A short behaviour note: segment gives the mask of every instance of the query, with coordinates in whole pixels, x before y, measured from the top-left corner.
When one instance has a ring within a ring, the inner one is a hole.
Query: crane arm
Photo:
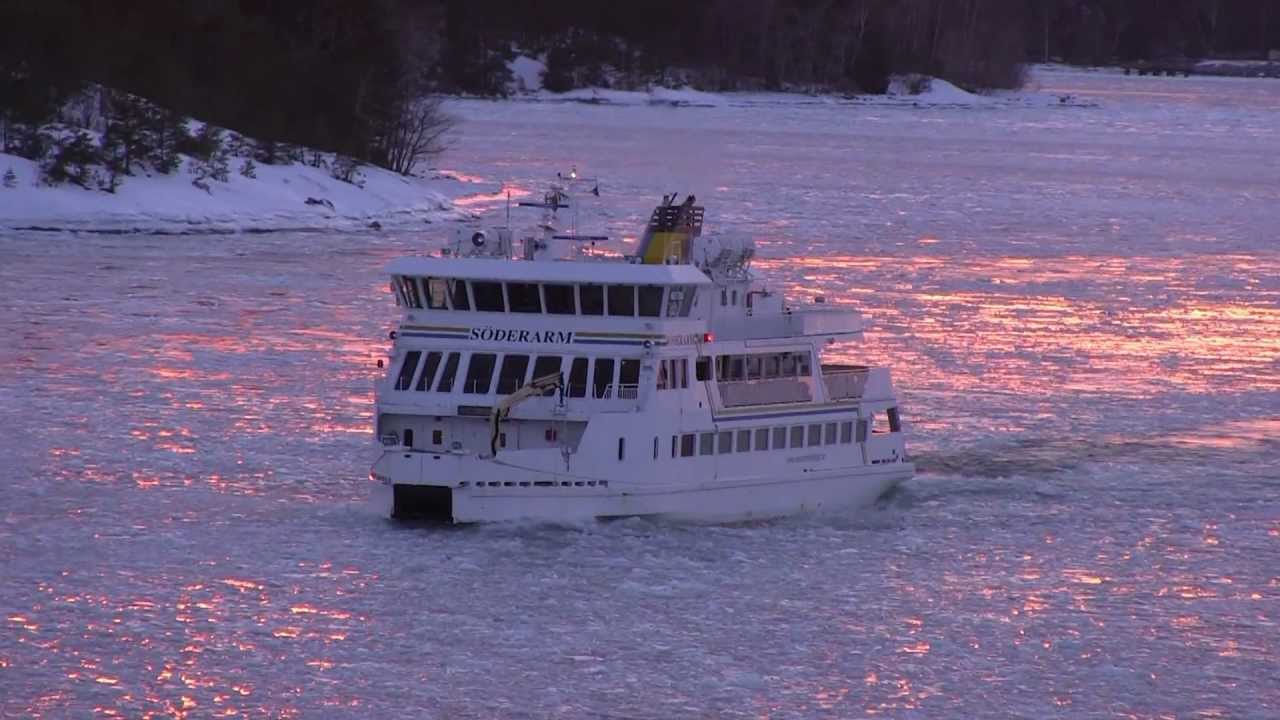
[[[491,454],[496,456],[501,422],[506,419],[512,409],[530,397],[541,396],[551,389],[563,389],[562,377],[560,373],[546,375],[535,379],[527,385],[523,386],[494,406],[490,416],[491,432]]]

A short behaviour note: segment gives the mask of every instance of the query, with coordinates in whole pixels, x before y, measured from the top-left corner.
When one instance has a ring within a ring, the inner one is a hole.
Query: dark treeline
[[[708,89],[763,88],[883,92],[892,73],[937,75],[974,90],[1018,85],[1023,62],[1053,59],[1082,63],[1209,54],[1257,57],[1280,45],[1280,0],[653,0],[629,3],[569,0],[0,0],[0,146],[32,157],[47,150],[31,130],[64,117],[68,101],[100,86],[93,130],[103,133],[115,125],[125,156],[134,130],[151,139],[176,132],[182,145],[179,118],[196,117],[260,140],[259,159],[272,162],[278,145],[301,144],[407,172],[415,154],[404,145],[416,141],[429,149],[438,127],[419,99],[432,91],[503,95],[512,81],[506,65],[515,50],[546,55],[546,87],[557,91],[585,84],[635,85],[687,81]]]

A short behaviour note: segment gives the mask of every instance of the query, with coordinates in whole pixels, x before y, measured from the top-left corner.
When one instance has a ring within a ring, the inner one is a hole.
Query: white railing
[[[600,388],[592,385],[592,392],[591,396],[596,399],[606,399],[633,400],[638,398],[639,390],[638,384],[610,384]]]

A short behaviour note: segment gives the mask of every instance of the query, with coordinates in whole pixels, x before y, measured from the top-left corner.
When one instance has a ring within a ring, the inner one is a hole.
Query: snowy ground
[[[524,193],[570,165],[602,178],[599,222],[626,243],[661,193],[694,191],[708,208],[708,232],[748,232],[761,242],[757,266],[792,295],[858,303],[874,321],[858,358],[894,367],[921,475],[869,512],[736,527],[688,527],[629,521],[571,528],[518,526],[446,530],[389,524],[366,510],[372,380],[394,314],[382,266],[441,237],[434,231],[167,237],[0,232],[0,718],[130,717],[521,718],[1258,718],[1280,717],[1280,284],[1280,82],[1056,72],[1038,77],[1044,95],[1073,95],[1082,105],[858,106],[821,102],[699,108],[476,101],[454,103],[465,124],[449,160],[457,173]],[[467,210],[502,212],[504,192],[463,198]]]

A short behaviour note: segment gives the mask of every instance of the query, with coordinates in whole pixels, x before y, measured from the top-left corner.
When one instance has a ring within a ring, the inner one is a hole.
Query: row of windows
[[[693,286],[619,285],[502,282],[396,276],[392,285],[400,304],[409,308],[426,309],[571,315],[631,317],[661,317],[664,313],[668,317],[686,317],[690,314],[696,290]]]
[[[691,457],[695,455],[711,455],[813,447],[825,445],[848,444],[865,441],[867,421],[846,421],[782,427],[762,428],[714,432],[692,433],[671,437],[671,457]]]
[[[458,377],[462,377],[461,391],[470,394],[510,394],[534,379],[561,373],[567,365],[565,393],[568,397],[580,398],[589,396],[595,398],[633,398],[637,396],[640,372],[640,360],[633,358],[608,358],[564,357],[557,355],[532,356],[523,354],[468,353],[463,371],[463,352],[408,351],[397,373],[394,388],[400,390],[454,392]]]
[[[803,377],[811,376],[812,365],[809,353],[801,352],[778,353],[745,355],[723,355],[715,357],[716,378],[721,381],[735,381]]]
[[[657,390],[678,389],[687,389],[689,385],[688,358],[674,358],[660,360],[657,379]]]

